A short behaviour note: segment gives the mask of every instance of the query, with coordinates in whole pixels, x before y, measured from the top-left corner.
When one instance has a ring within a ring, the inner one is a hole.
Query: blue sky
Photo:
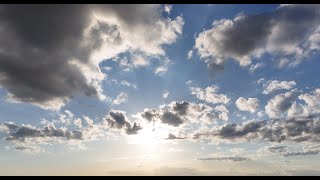
[[[319,80],[320,14],[317,5],[189,5],[105,5],[100,7],[95,5],[69,6],[0,5],[0,13],[5,16],[0,21],[0,75],[0,161],[7,162],[0,165],[0,174],[6,175],[27,174],[60,175],[66,174],[87,175],[258,175],[274,174],[289,175],[301,174],[319,175],[320,84]],[[62,16],[54,16],[58,10]]]

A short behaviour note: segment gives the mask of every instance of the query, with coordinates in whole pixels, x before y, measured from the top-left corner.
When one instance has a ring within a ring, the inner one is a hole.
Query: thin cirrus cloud
[[[165,52],[161,46],[165,44],[170,44],[175,42],[178,36],[182,33],[183,19],[179,16],[172,20],[162,16],[161,12],[165,11],[163,6],[159,5],[58,5],[1,5],[0,12],[1,16],[0,23],[1,27],[0,54],[0,85],[8,90],[8,99],[12,102],[24,102],[31,103],[50,110],[58,110],[68,102],[72,96],[79,93],[91,97],[97,97],[102,100],[106,98],[101,87],[101,82],[105,76],[101,71],[98,65],[102,60],[116,57],[120,53],[128,51],[133,52],[138,51],[147,55],[160,55],[165,56]],[[140,58],[135,58],[135,66],[147,65],[146,61]],[[59,7],[59,16],[55,15]]]
[[[312,52],[319,51],[319,45],[317,36],[319,36],[319,30],[318,26],[320,22],[320,16],[319,5],[282,5],[272,12],[248,15],[242,13],[238,15],[233,19],[228,19],[214,20],[212,28],[201,32],[196,38],[194,47],[200,56],[210,68],[221,69],[227,60],[232,59],[236,60],[241,67],[250,67],[253,71],[256,65],[252,66],[252,61],[259,58],[266,53],[270,54],[281,60],[281,67],[293,67],[297,65],[305,59],[311,56]],[[286,61],[283,59],[291,59]]]

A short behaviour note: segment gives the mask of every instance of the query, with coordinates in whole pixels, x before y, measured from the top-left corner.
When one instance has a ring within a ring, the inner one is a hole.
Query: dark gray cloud
[[[173,20],[168,20],[160,15],[163,10],[162,5],[0,5],[0,85],[8,90],[9,96],[13,101],[31,103],[50,110],[58,110],[75,95],[84,95],[104,99],[100,83],[104,77],[97,64],[104,59],[114,58],[120,53],[130,50],[154,55],[165,54],[161,46],[165,44],[170,44],[174,42],[178,35],[182,33],[183,20],[180,16]],[[158,31],[152,31],[155,27]]]
[[[84,28],[89,25],[89,10],[86,6],[80,5],[18,5],[1,5],[1,17],[0,22],[1,26],[0,35],[1,36],[0,45],[2,49],[0,52],[0,73],[2,77],[0,80],[0,84],[5,87],[12,95],[15,100],[39,104],[45,107],[51,106],[55,109],[59,108],[63,103],[67,101],[72,94],[76,92],[82,93],[89,96],[97,96],[98,92],[94,87],[87,83],[84,75],[78,67],[69,63],[69,59],[77,59],[84,63],[89,63],[89,56],[92,50],[99,47],[99,37],[93,37],[96,30],[92,30],[90,34],[92,40],[88,45],[82,46]],[[52,102],[49,105],[45,103]]]
[[[267,149],[269,152],[276,153],[283,153],[287,152],[287,147],[285,146],[270,146],[272,147],[268,147]]]
[[[198,160],[207,161],[223,161],[228,160],[236,162],[245,161],[250,159],[243,157],[233,156],[235,157],[214,157],[202,158],[198,158]]]
[[[190,104],[190,103],[183,101],[181,102],[176,102],[174,103],[172,108],[174,112],[175,111],[177,114],[181,115],[185,115],[187,112],[188,108]]]
[[[134,123],[134,124],[131,128],[131,124],[130,126],[129,122],[126,130],[126,134],[130,135],[135,134],[137,134],[140,129],[141,131],[142,127],[135,122]]]
[[[142,128],[140,125],[135,122],[134,121],[133,127],[130,122],[128,122],[126,117],[124,113],[125,112],[119,111],[111,110],[108,114],[106,118],[106,120],[111,128],[125,129],[126,134],[130,135],[137,134],[139,130],[143,129]]]
[[[312,155],[316,155],[320,153],[320,150],[307,150],[309,151],[295,152],[287,152],[282,154],[282,156],[286,157],[293,156],[299,156]]]
[[[161,115],[161,119],[162,123],[170,125],[177,127],[182,124],[183,124],[184,121],[182,120],[180,116],[171,112],[165,112]]]
[[[266,121],[251,121],[239,124],[233,124],[235,123],[225,125],[214,130],[213,131],[201,132],[194,134],[193,138],[197,139],[205,137],[206,138],[214,138],[224,140],[237,140],[242,141],[263,140],[271,142],[281,142],[285,141],[302,142],[320,142],[320,132],[319,130],[320,126],[320,122],[319,118],[310,116],[311,117],[304,117],[285,119],[278,119]]]
[[[180,140],[188,138],[186,137],[177,137],[176,135],[169,133],[167,138],[165,139],[168,140]]]
[[[42,128],[36,128],[36,127],[21,125],[23,126],[11,125],[13,124],[9,125],[14,128],[9,129],[8,134],[8,135],[5,139],[5,140],[10,141],[16,141],[25,142],[26,140],[30,140],[40,138],[58,138],[68,140],[83,140],[83,132],[76,130],[70,131],[64,128],[56,128],[55,126],[51,125],[46,126]],[[7,123],[1,123],[1,125],[7,125]]]
[[[141,117],[145,119],[149,122],[153,121],[154,120],[159,116],[159,112],[155,109],[154,108],[152,109],[145,109],[143,113],[141,113]]]
[[[110,127],[116,127],[120,129],[121,128],[127,123],[126,117],[125,116],[122,112],[110,111],[109,113],[109,117],[111,118],[107,118],[107,120],[109,124]]]
[[[298,64],[306,57],[310,55],[313,50],[318,50],[319,45],[313,43],[311,36],[318,33],[317,28],[320,22],[320,16],[319,5],[282,5],[272,12],[248,15],[242,14],[238,15],[233,20],[225,19],[213,22],[213,28],[200,33],[195,42],[195,48],[200,56],[207,63],[209,68],[214,69],[222,69],[225,62],[229,59],[233,59],[239,62],[240,66],[250,66],[253,58],[259,58],[262,54],[267,53],[279,57],[279,61],[283,57],[292,57],[290,61],[286,62],[285,66],[294,66]]]

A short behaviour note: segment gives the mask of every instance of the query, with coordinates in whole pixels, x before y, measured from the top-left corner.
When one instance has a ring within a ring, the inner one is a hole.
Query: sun
[[[143,151],[151,150],[149,151],[156,149],[163,141],[166,136],[167,133],[166,132],[163,128],[157,127],[156,129],[152,124],[148,124],[141,130],[140,130],[138,134],[129,137],[129,143],[132,144],[139,144],[145,150]]]

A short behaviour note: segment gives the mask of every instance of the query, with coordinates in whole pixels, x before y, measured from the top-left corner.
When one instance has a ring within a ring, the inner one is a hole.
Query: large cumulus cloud
[[[237,15],[233,20],[229,19],[224,19],[213,21],[213,28],[204,31],[199,34],[195,41],[195,48],[202,59],[212,68],[220,69],[228,59],[233,59],[239,62],[240,66],[248,66],[252,64],[252,59],[259,58],[266,53],[273,55],[280,61],[280,67],[288,66],[292,67],[298,64],[312,53],[319,51],[319,30],[320,16],[319,5],[282,5],[272,12],[248,15],[242,14]]]
[[[104,78],[104,74],[100,71],[99,64],[102,60],[116,57],[120,53],[128,51],[137,52],[155,56],[166,55],[161,45],[173,43],[182,32],[183,20],[180,16],[173,20],[162,16],[163,6],[159,5],[0,5],[0,85],[8,91],[10,101],[31,103],[46,109],[58,110],[74,96],[80,94],[93,97],[105,98],[102,91],[101,82]]]

